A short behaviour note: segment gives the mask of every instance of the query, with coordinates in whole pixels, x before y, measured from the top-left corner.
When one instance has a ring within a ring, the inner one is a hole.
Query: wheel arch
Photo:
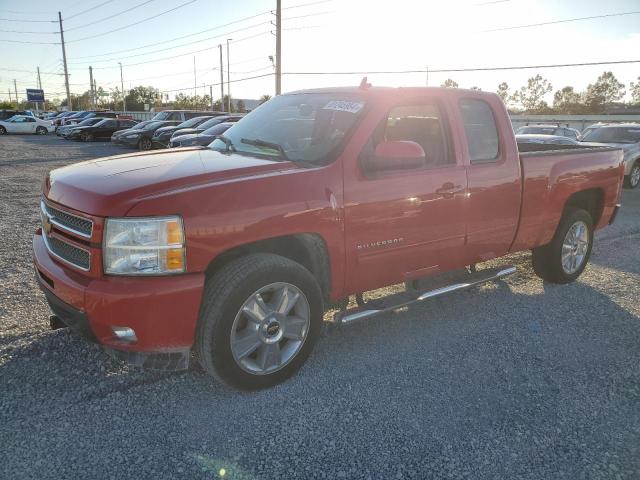
[[[319,285],[325,301],[329,299],[331,290],[331,269],[328,249],[325,241],[318,233],[300,233],[269,238],[233,247],[217,255],[208,265],[205,272],[208,277],[213,275],[228,263],[245,255],[257,253],[271,253],[287,258],[300,264],[312,273]]]
[[[594,227],[598,224],[603,213],[605,192],[600,188],[591,188],[576,192],[569,196],[566,201],[563,211],[563,215],[567,210],[569,208],[580,208],[587,211],[591,216]]]

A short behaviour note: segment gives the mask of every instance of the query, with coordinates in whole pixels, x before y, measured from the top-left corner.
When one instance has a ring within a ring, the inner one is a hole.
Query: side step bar
[[[482,270],[471,273],[465,278],[462,281],[424,292],[420,294],[415,298],[395,304],[376,309],[357,309],[350,311],[344,311],[338,312],[335,316],[335,322],[338,324],[346,324],[388,312],[413,304],[453,292],[464,290],[491,281],[500,279],[510,275],[516,272],[516,268],[512,266]]]

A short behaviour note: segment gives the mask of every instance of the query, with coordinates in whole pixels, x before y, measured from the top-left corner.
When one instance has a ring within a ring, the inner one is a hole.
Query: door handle
[[[458,193],[462,192],[463,187],[460,185],[455,185],[451,182],[445,182],[440,188],[435,191],[436,194],[444,198],[452,198]]]

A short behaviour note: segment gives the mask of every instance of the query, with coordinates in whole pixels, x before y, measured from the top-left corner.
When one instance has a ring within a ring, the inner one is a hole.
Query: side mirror
[[[416,169],[424,166],[426,161],[426,156],[424,150],[418,143],[411,141],[386,141],[378,144],[373,155],[369,155],[365,160],[364,165],[366,173],[372,173],[399,170]]]

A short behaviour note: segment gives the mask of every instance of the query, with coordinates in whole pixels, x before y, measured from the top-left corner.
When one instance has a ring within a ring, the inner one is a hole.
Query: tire
[[[575,281],[583,271],[589,260],[593,244],[593,221],[589,213],[582,209],[569,207],[566,210],[551,242],[547,245],[533,249],[532,261],[535,273],[544,280],[553,283],[563,284]],[[585,233],[577,237],[583,239],[579,241],[573,241],[569,233],[572,228],[577,228],[578,233],[585,229]],[[572,249],[562,245],[579,245]],[[563,249],[565,254],[565,261],[563,264]]]
[[[42,126],[38,127],[37,126],[35,133],[38,135],[46,135],[48,134],[48,130],[44,127],[40,127]]]
[[[145,137],[141,138],[138,144],[139,151],[140,150],[145,151],[153,149],[152,148],[152,141],[149,139]]]
[[[204,370],[223,383],[244,390],[256,390],[271,387],[284,381],[298,371],[310,354],[320,334],[323,312],[321,291],[313,275],[301,265],[281,256],[270,254],[251,254],[229,263],[206,281],[195,341],[195,353]],[[262,315],[254,300],[259,291],[267,311],[276,304],[281,293],[281,285],[288,293],[285,298],[298,296],[289,313],[277,313],[272,310],[266,317]],[[243,344],[245,353],[239,353],[238,340],[250,338],[251,345]],[[278,352],[277,357],[268,355],[274,348]],[[248,315],[246,311],[259,313]]]
[[[92,134],[87,132],[83,132],[81,135],[81,140],[84,142],[90,142],[93,140],[93,136]]]
[[[0,126],[0,135],[5,135],[7,132],[4,126]]]
[[[632,167],[629,175],[625,177],[624,184],[625,188],[633,189],[637,188],[640,183],[640,160],[636,160]]]

